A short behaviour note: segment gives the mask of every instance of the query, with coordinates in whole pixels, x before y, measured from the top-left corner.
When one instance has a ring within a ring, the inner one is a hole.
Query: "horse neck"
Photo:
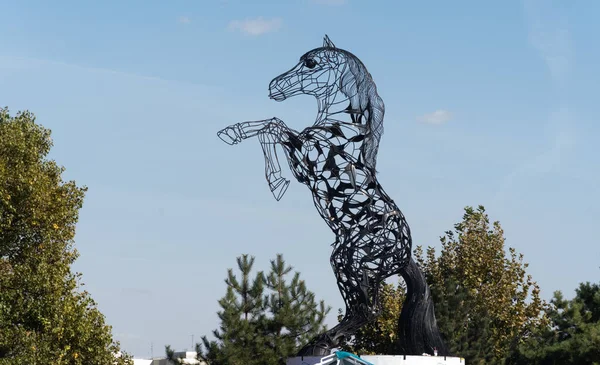
[[[371,103],[367,102],[362,105],[358,97],[349,96],[339,90],[337,93],[332,96],[326,97],[322,99],[318,99],[318,120],[326,122],[329,117],[336,119],[336,115],[353,113],[356,114],[365,114],[365,112],[371,112]],[[340,93],[343,97],[339,97]]]
[[[384,111],[384,106],[383,102],[377,93],[376,86],[367,70],[362,65],[353,60],[348,63],[348,66],[341,76],[338,92],[328,96],[318,101],[319,107],[319,113],[317,119],[317,124],[327,124],[331,123],[331,119],[337,119],[336,116],[344,113],[361,115],[362,125],[366,130],[367,138],[362,142],[361,153],[367,166],[375,170],[377,153],[382,130]],[[336,100],[340,95],[344,96]]]
[[[339,119],[342,115],[347,114],[364,115],[364,127],[369,122],[374,122],[373,118],[377,117],[379,113],[374,113],[374,106],[381,104],[381,99],[374,93],[356,87],[350,90],[345,90],[341,89],[332,95],[317,100],[318,102],[318,111],[317,122],[320,124],[331,122],[329,119]]]

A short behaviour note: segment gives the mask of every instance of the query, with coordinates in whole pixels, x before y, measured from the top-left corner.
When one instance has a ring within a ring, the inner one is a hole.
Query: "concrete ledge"
[[[364,355],[359,357],[374,365],[465,365],[465,361],[463,358],[455,357],[433,356],[419,356],[397,355]],[[294,357],[287,360],[286,365],[310,365],[319,364],[323,357]]]

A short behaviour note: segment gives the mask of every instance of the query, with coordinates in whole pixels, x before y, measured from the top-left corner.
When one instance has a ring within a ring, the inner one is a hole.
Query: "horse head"
[[[362,62],[350,52],[336,47],[326,35],[322,46],[304,54],[292,69],[274,78],[269,85],[269,97],[274,100],[279,101],[301,94],[311,95],[317,98],[319,106],[320,115],[326,115],[331,112],[330,107],[348,101],[347,107],[343,111],[353,114],[353,122],[366,127],[365,137],[362,148],[365,161],[368,166],[375,169],[378,146],[383,130],[384,103],[377,93],[377,89],[370,74]]]
[[[323,46],[312,50],[304,54],[296,65],[290,70],[278,76],[272,80],[269,86],[269,97],[274,100],[278,101],[282,101],[290,97],[302,94],[310,95],[314,96],[318,99],[323,99],[336,93],[340,88],[340,80],[346,65],[347,57],[347,52],[343,50],[336,48],[329,38],[325,35]]]

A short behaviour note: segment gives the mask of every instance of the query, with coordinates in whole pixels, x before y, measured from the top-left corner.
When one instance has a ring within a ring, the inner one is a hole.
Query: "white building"
[[[153,360],[142,359],[138,359],[134,358],[133,360],[133,364],[136,365],[152,365]]]
[[[196,359],[196,351],[184,351],[182,352],[174,352],[174,357],[182,359],[182,364],[191,365],[205,365],[205,363],[201,362]],[[165,358],[145,359],[139,359],[133,358],[134,365],[177,365],[170,361]]]

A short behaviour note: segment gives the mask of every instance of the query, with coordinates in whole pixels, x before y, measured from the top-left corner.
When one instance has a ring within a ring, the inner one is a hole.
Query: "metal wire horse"
[[[272,80],[269,87],[270,98],[279,101],[302,94],[315,96],[319,105],[315,124],[299,132],[287,127],[279,118],[239,123],[218,131],[218,136],[227,143],[234,144],[251,137],[258,137],[265,157],[265,174],[271,190],[277,200],[282,198],[290,182],[283,177],[275,146],[282,146],[294,178],[310,188],[318,212],[336,236],[330,261],[346,306],[345,316],[339,324],[316,338],[299,351],[299,355],[328,355],[330,351],[380,313],[379,290],[381,283],[388,277],[399,274],[411,261],[411,234],[406,220],[394,202],[385,192],[376,178],[376,161],[379,142],[383,132],[384,105],[369,72],[360,60],[348,51],[337,48],[326,35],[323,45],[304,54],[296,66]]]

